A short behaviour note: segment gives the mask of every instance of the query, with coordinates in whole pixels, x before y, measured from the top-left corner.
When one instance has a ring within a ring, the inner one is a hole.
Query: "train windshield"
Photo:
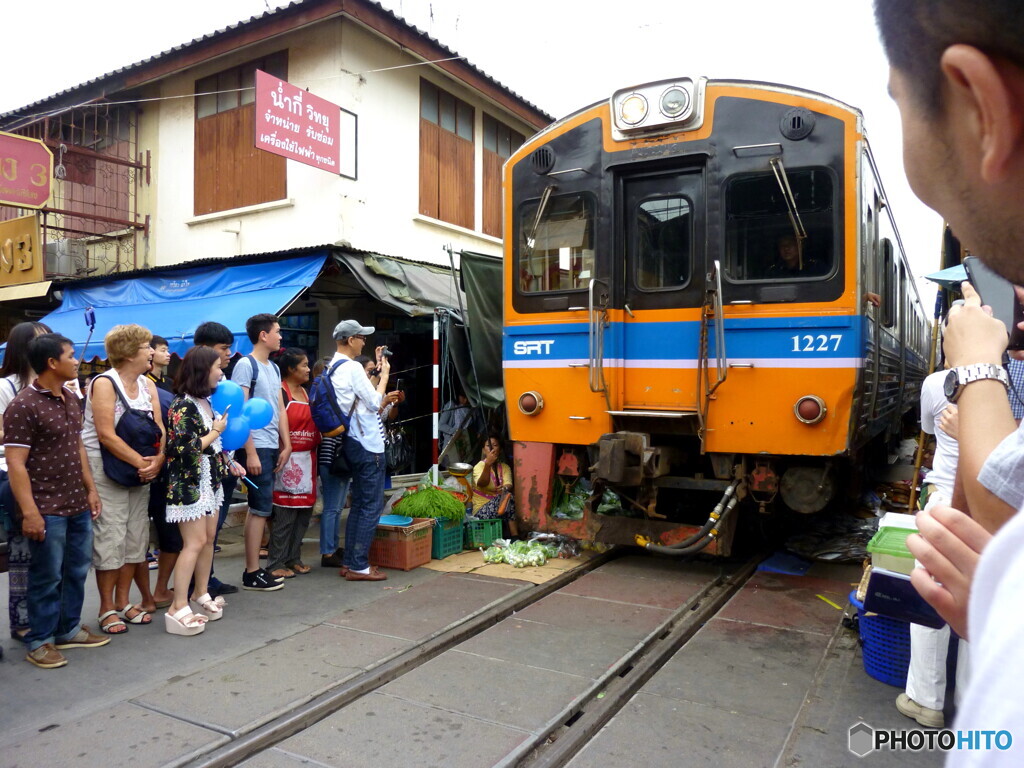
[[[589,280],[594,276],[594,227],[595,207],[592,195],[582,193],[551,196],[541,208],[541,200],[530,201],[521,207],[519,215],[518,264],[521,291],[528,293],[579,290],[587,288]]]
[[[831,173],[825,169],[786,170],[797,211],[807,233],[807,238],[798,237],[790,218],[785,196],[773,172],[745,175],[732,178],[726,186],[726,274],[733,281],[784,281],[826,279],[835,272],[835,187]]]

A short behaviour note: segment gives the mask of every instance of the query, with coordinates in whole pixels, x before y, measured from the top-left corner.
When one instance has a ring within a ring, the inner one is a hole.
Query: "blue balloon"
[[[226,379],[219,382],[217,387],[211,397],[211,403],[216,413],[223,414],[230,405],[229,417],[240,414],[245,402],[245,396],[241,386],[231,381]]]
[[[250,433],[250,424],[247,418],[243,414],[228,418],[227,426],[221,436],[223,449],[229,451],[240,449],[246,444]]]
[[[251,429],[261,429],[269,425],[273,418],[273,408],[269,402],[262,398],[254,397],[246,401],[241,412],[242,416],[248,419]]]

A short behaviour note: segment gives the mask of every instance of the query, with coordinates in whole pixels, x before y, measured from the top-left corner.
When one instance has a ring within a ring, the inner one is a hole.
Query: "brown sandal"
[[[312,568],[309,566],[301,562],[290,563],[287,567],[293,571],[298,574],[307,574],[311,572]]]

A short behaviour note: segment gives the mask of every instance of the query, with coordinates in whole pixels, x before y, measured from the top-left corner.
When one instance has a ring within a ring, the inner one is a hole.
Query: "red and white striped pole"
[[[432,424],[432,472],[435,484],[439,484],[439,411],[440,407],[439,398],[439,366],[440,362],[439,353],[439,315],[436,310],[433,317],[433,382],[432,403],[433,407]]]

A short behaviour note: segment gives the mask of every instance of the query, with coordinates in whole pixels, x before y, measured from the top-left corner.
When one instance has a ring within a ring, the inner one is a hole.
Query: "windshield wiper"
[[[797,242],[801,270],[803,266],[803,244],[808,236],[799,214],[796,203],[781,157],[774,157],[769,160],[769,164],[774,174],[787,206],[787,211]]]
[[[525,235],[526,245],[526,251],[523,257],[528,258],[532,256],[534,250],[537,232],[545,212],[552,193],[557,187],[553,184],[549,184],[543,191],[534,220],[532,227]]]

